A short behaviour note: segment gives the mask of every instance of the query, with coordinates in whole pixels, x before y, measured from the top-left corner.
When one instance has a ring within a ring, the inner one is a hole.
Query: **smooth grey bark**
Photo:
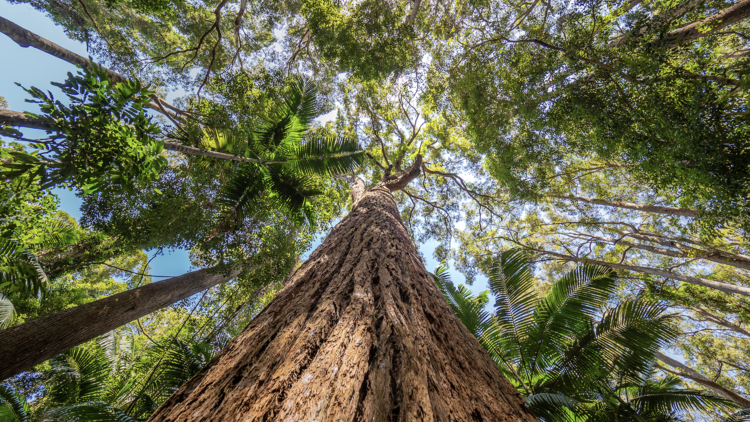
[[[58,45],[0,16],[0,32],[6,35],[23,48],[32,47],[72,64],[88,69],[92,69],[92,64],[90,60]],[[185,120],[177,114],[167,111],[166,107],[179,113],[181,111],[154,94],[149,97],[154,101],[147,104],[148,107],[165,115],[174,120],[183,121]],[[124,82],[130,80],[122,75],[109,69],[102,67],[107,73],[112,82]]]
[[[750,288],[735,285],[697,277],[688,276],[664,270],[648,267],[620,264],[585,258],[580,258],[572,256],[544,250],[532,248],[524,246],[526,248],[534,251],[563,259],[568,261],[593,264],[611,267],[612,268],[660,276],[677,280],[729,293],[750,296]]]
[[[665,37],[651,41],[651,44],[656,45],[663,44],[670,45],[677,45],[687,43],[706,36],[720,32],[728,26],[746,19],[750,16],[750,0],[743,0],[701,21],[692,23],[669,33]],[[710,28],[704,32],[699,28]]]
[[[584,202],[597,205],[602,205],[620,208],[630,209],[643,212],[688,217],[696,217],[700,216],[700,211],[692,209],[666,206],[646,205],[628,202],[626,201],[613,201],[575,196],[561,196],[551,195],[553,198]]]
[[[696,307],[690,307],[689,309],[702,316],[708,321],[713,323],[724,327],[729,329],[733,331],[744,335],[750,337],[750,331],[747,330],[732,322],[725,319],[706,310]]]
[[[622,231],[617,233],[639,240],[656,243],[661,245],[678,249],[682,252],[692,257],[698,257],[722,264],[729,265],[744,269],[750,270],[750,256],[718,250],[705,243],[671,236],[648,233],[638,233]],[[683,243],[690,243],[706,249],[701,249],[681,244]]]
[[[12,126],[54,131],[54,127],[50,122],[32,117],[20,112],[4,109],[0,109],[0,123]],[[205,156],[214,158],[237,161],[261,163],[261,161],[225,153],[205,150],[198,148],[164,141],[164,149],[191,155]]]
[[[653,19],[646,24],[634,31],[618,37],[612,40],[609,44],[610,47],[615,47],[634,37],[640,37],[647,33],[649,29],[665,25],[671,21],[683,15],[687,12],[703,4],[705,0],[691,0],[673,9],[667,10],[654,16]],[[629,10],[633,8],[632,4],[628,9]]]
[[[718,394],[735,402],[745,408],[750,408],[750,401],[738,393],[715,382],[706,377],[684,364],[658,352],[656,358],[677,370],[671,370],[662,366],[657,364],[656,367],[681,377],[689,379],[710,389]]]
[[[627,246],[633,248],[647,251],[666,256],[681,258],[699,258],[714,262],[719,264],[732,266],[743,269],[750,270],[750,261],[738,259],[727,259],[723,258],[720,252],[716,252],[706,251],[694,248],[680,248],[674,245],[668,243],[664,246],[674,247],[679,249],[677,251],[629,241],[624,239],[608,238],[590,235],[585,236],[591,239],[614,244]],[[644,236],[638,239],[640,240],[651,241],[656,243],[663,244],[654,240],[649,239]]]
[[[228,275],[211,274],[208,269],[202,269],[133,289],[73,308],[32,320],[17,326],[0,331],[0,381],[27,370],[75,346],[95,338],[132,321],[237,276],[241,271],[235,270]]]

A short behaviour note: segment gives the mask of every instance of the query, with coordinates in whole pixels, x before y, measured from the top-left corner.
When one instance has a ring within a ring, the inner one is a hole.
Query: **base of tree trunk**
[[[372,188],[358,201],[351,214],[333,229],[330,234],[272,301],[207,367],[188,382],[154,413],[150,421],[483,421],[532,421],[536,419],[525,409],[523,399],[498,369],[473,336],[455,316],[424,266],[400,219],[393,197],[385,188]]]

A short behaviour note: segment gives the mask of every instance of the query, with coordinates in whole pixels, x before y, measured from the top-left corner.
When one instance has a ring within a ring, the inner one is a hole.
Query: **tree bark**
[[[524,408],[524,401],[471,334],[453,313],[425,268],[401,221],[396,204],[385,183],[363,192],[355,201],[351,214],[342,220],[262,312],[203,370],[184,385],[151,416],[151,422],[179,421],[184,422],[223,420],[264,421],[531,421],[536,419]],[[401,177],[411,180],[411,167]]]
[[[703,4],[705,0],[689,0],[678,7],[663,12],[657,15],[650,21],[646,24],[641,26],[635,31],[629,32],[612,40],[609,44],[609,47],[615,47],[634,37],[640,37],[647,33],[651,29],[657,28],[661,26],[669,24],[673,20],[680,17],[687,12]],[[629,10],[633,8],[632,4],[628,9]]]
[[[0,16],[0,32],[6,35],[23,48],[32,47],[72,64],[91,70],[92,64],[90,60],[58,45]],[[181,111],[155,95],[150,96],[156,102],[149,102],[146,106],[167,116],[174,120],[185,122],[182,117],[165,109],[168,108],[180,113]],[[112,82],[124,82],[129,79],[124,76],[111,70],[102,67],[107,73]]]
[[[722,396],[742,406],[742,408],[750,408],[750,401],[738,393],[715,382],[706,377],[689,367],[661,353],[657,353],[655,357],[670,366],[677,369],[677,371],[669,369],[657,364],[656,367],[667,372],[689,379],[710,389]]]
[[[33,367],[75,346],[95,338],[136,319],[237,276],[240,272],[236,270],[227,276],[216,274],[210,274],[207,269],[202,269],[137,288],[60,312],[35,319],[20,325],[0,331],[0,381]]]
[[[700,211],[692,209],[663,206],[647,205],[639,204],[623,201],[611,201],[599,199],[574,196],[562,196],[550,195],[554,198],[584,202],[597,205],[602,205],[620,208],[630,209],[638,211],[660,214],[688,217],[697,217],[700,215]]]

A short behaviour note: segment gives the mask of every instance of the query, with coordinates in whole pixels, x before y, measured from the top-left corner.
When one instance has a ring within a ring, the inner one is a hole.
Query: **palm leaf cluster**
[[[587,265],[580,266],[566,274],[545,293],[540,292],[527,258],[520,251],[505,251],[492,263],[489,278],[490,290],[495,299],[494,314],[485,310],[486,296],[474,296],[463,286],[456,287],[449,281],[444,265],[433,275],[453,310],[489,353],[501,371],[527,399],[527,405],[534,414],[546,421],[660,421],[677,420],[683,412],[704,411],[714,407],[731,405],[727,400],[698,391],[678,388],[679,381],[672,377],[655,380],[653,368],[656,352],[676,338],[678,333],[664,305],[638,297],[621,301],[613,305],[617,282],[616,274],[609,268]]]
[[[231,176],[225,182],[218,201],[225,209],[225,218],[235,226],[248,215],[253,205],[262,197],[269,199],[274,207],[297,221],[314,222],[314,209],[309,199],[321,193],[320,180],[314,176],[327,176],[351,172],[365,159],[364,152],[354,140],[332,136],[314,134],[309,130],[315,118],[325,112],[313,85],[300,78],[296,78],[285,96],[272,115],[265,117],[265,123],[254,129],[251,135],[243,139],[215,129],[201,131],[199,144],[203,148],[232,154],[243,159],[236,161],[220,163],[219,166],[231,167]],[[197,166],[213,166],[217,164],[214,159],[195,158]]]
[[[48,398],[53,405],[50,414],[55,420],[66,421],[93,420],[107,422],[127,422],[147,419],[149,415],[184,383],[204,367],[213,356],[213,350],[206,343],[192,343],[173,338],[139,351],[134,349],[133,335],[126,332],[118,335],[111,333],[101,338],[96,345],[78,346],[51,360],[48,387]]]
[[[7,292],[12,291],[16,291],[24,295],[41,294],[45,291],[45,285],[48,281],[47,277],[42,267],[39,263],[35,255],[17,241],[5,238],[0,238],[0,291]]]
[[[16,314],[13,304],[8,296],[27,297],[35,295],[41,298],[49,286],[49,279],[44,269],[37,258],[36,251],[60,247],[76,242],[78,238],[78,234],[74,228],[57,219],[49,223],[41,234],[24,243],[18,240],[0,236],[0,329],[8,328],[12,324]]]
[[[32,418],[29,406],[25,399],[21,397],[7,385],[0,384],[0,420],[11,422],[31,422]]]

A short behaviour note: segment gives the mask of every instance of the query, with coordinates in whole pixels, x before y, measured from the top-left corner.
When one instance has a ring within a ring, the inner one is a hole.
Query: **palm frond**
[[[725,419],[724,418],[724,422],[741,422],[750,421],[750,408],[745,408],[747,409],[742,409],[733,413]]]
[[[154,346],[150,353],[160,356],[160,362],[153,379],[145,392],[150,400],[161,401],[165,400],[188,380],[201,370],[210,360],[213,356],[210,350],[210,346],[206,344],[197,344],[185,342],[177,339],[171,339],[163,344]]]
[[[34,254],[30,252],[24,247],[20,245],[16,241],[4,238],[0,238],[0,290],[6,291],[13,290],[28,296],[35,294],[42,295],[46,289],[49,281],[42,267]]]
[[[70,405],[87,401],[99,401],[105,396],[107,388],[106,383],[109,371],[105,358],[79,345],[54,358],[50,361],[52,368],[52,381],[49,391],[49,397],[55,403],[62,405]]]
[[[6,297],[0,294],[0,330],[10,327],[14,320],[15,320],[16,314],[15,308],[12,302]]]
[[[528,335],[528,344],[533,345],[529,352],[529,360],[540,368],[545,367],[553,362],[570,343],[570,339],[575,337],[575,332],[595,318],[614,291],[616,284],[616,274],[609,268],[596,266],[584,265],[572,270],[555,283],[535,310],[535,323]]]
[[[474,296],[465,286],[459,285],[457,289],[451,282],[442,282],[437,275],[433,274],[433,277],[438,280],[438,284],[451,307],[461,321],[474,336],[481,340],[483,332],[489,328],[492,316],[485,308],[488,301],[487,292]]]
[[[495,298],[495,319],[499,336],[507,337],[504,348],[515,348],[514,354],[518,356],[523,355],[522,344],[534,323],[534,310],[540,300],[533,287],[533,277],[527,259],[521,251],[515,250],[504,251],[492,265],[488,275],[490,288]],[[510,352],[506,349],[505,354]]]
[[[448,267],[445,261],[442,261],[435,269],[433,273],[430,273],[437,285],[442,289],[442,285],[446,283],[452,284],[452,282],[449,271]]]
[[[670,375],[659,381],[647,380],[642,384],[638,395],[629,401],[641,414],[654,414],[678,412],[703,412],[715,409],[737,408],[737,404],[728,399],[709,393],[697,390],[677,388],[675,385],[680,383],[679,379]]]
[[[607,312],[598,324],[590,323],[585,327],[581,327],[575,339],[567,349],[563,358],[551,371],[558,374],[567,374],[569,382],[590,382],[591,375],[603,371],[607,374],[617,370],[620,377],[640,381],[651,371],[654,354],[667,343],[676,338],[677,334],[672,315],[665,314],[666,306],[639,298],[635,298],[621,302],[615,309]]]
[[[302,213],[308,200],[313,197],[322,194],[322,191],[318,190],[315,181],[301,174],[290,174],[283,172],[278,172],[270,171],[271,188],[269,193],[269,197],[276,207],[287,215],[301,222]],[[309,222],[314,224],[314,221]]]
[[[255,202],[265,192],[267,181],[263,179],[268,177],[268,171],[262,166],[251,164],[243,164],[232,178],[223,186],[217,202],[225,208],[224,216],[237,224],[244,219],[251,204]]]
[[[562,394],[552,393],[540,393],[529,395],[526,399],[526,407],[536,416],[543,419],[546,422],[563,422],[576,421],[576,414],[575,412],[578,402],[572,398]]]
[[[45,231],[38,241],[32,243],[39,249],[59,248],[79,241],[79,236],[77,230],[66,222],[58,220],[52,220],[44,229]]]
[[[356,141],[346,138],[322,137],[308,140],[294,144],[284,155],[276,158],[286,160],[282,165],[290,172],[308,175],[314,174],[326,176],[349,173],[362,164],[365,158],[365,153]]]
[[[24,398],[20,397],[6,384],[0,384],[0,418],[4,421],[31,422],[31,416],[28,404]]]
[[[52,414],[58,421],[63,422],[91,421],[104,422],[139,422],[138,420],[131,417],[122,411],[104,402],[92,401],[69,406],[58,407],[53,409]]]
[[[252,143],[265,150],[264,157],[269,153],[274,155],[278,149],[284,150],[290,145],[298,144],[314,119],[324,111],[317,99],[317,90],[312,84],[301,78],[295,78],[290,89],[283,98],[283,103],[274,116],[268,119],[268,124],[257,129]]]

